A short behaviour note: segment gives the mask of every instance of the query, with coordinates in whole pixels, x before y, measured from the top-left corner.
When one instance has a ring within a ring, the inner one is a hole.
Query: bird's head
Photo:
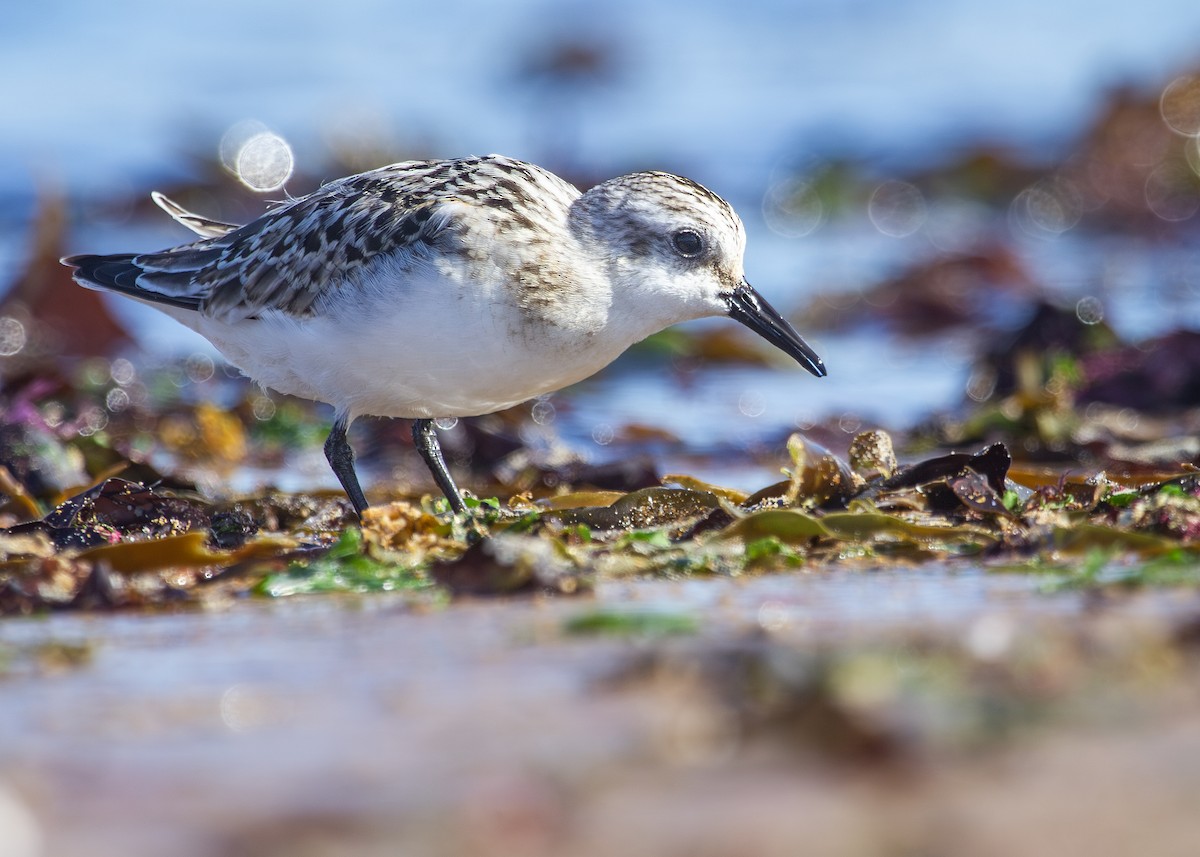
[[[788,322],[748,284],[744,274],[745,228],[727,201],[689,179],[660,172],[638,172],[610,180],[588,190],[573,204],[569,220],[573,234],[606,270],[613,289],[613,313],[624,317],[624,321],[653,333],[676,322],[709,316],[726,315],[754,331],[819,377],[827,374],[823,362]]]

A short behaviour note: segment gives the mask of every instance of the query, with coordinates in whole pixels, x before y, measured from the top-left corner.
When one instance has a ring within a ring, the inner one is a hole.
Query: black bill
[[[822,360],[785,319],[745,281],[726,297],[729,316],[755,332],[793,358],[817,377],[824,377],[827,373]]]

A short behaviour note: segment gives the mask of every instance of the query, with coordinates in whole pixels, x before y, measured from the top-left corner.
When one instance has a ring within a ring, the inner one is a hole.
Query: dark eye
[[[680,255],[690,258],[698,256],[702,251],[704,247],[703,239],[695,230],[683,229],[674,233],[672,237],[672,243],[675,249]]]

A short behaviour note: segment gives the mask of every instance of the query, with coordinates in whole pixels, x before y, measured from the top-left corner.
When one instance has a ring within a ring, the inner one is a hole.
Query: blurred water
[[[1035,597],[1036,579],[933,568],[749,578],[601,583],[594,598],[460,600],[442,609],[409,610],[395,597],[233,600],[222,609],[164,613],[61,613],[0,623],[0,647],[9,660],[0,701],[0,799],[7,802],[0,842],[12,846],[16,816],[46,847],[3,851],[7,855],[177,855],[313,853],[310,842],[346,841],[345,853],[514,853],[503,833],[476,839],[478,847],[459,848],[460,808],[498,800],[493,794],[527,794],[533,772],[569,787],[579,807],[597,801],[594,783],[615,781],[614,790],[629,790],[621,771],[643,779],[649,766],[673,762],[654,795],[685,773],[690,784],[701,774],[726,776],[728,761],[684,766],[660,749],[677,733],[665,727],[703,704],[639,681],[648,657],[696,656],[680,663],[720,664],[722,652],[770,645],[782,654],[827,651],[831,642],[847,643],[847,652],[881,638],[907,653],[904,631],[939,632],[946,652],[970,645],[978,627],[1031,631],[1084,610],[1084,596]],[[696,634],[676,642],[572,636],[562,630],[573,618],[597,613],[648,611],[695,618]],[[448,848],[409,846],[410,836],[431,824],[449,824]],[[83,647],[85,663],[77,669],[42,665],[64,646]],[[388,830],[387,846],[364,850],[358,831]],[[276,846],[271,830],[299,830],[303,846]],[[638,798],[636,813],[659,813],[659,798]],[[583,853],[555,841],[548,853]],[[677,819],[695,816],[692,795]],[[589,853],[630,853],[628,847],[600,848]],[[632,852],[683,853],[684,847]],[[249,831],[236,847],[230,831]]]
[[[185,5],[133,0],[107,4],[50,0],[6,9],[0,39],[0,225],[0,266],[13,270],[25,251],[27,220],[38,188],[55,187],[80,200],[193,176],[200,167],[190,155],[214,156],[224,132],[240,120],[257,119],[289,141],[301,168],[321,163],[329,147],[385,145],[442,156],[497,150],[584,176],[602,177],[646,165],[689,174],[729,197],[748,223],[747,275],[771,301],[790,312],[812,292],[859,288],[931,251],[932,229],[912,230],[893,212],[870,212],[875,228],[778,231],[764,219],[762,199],[789,169],[818,154],[867,156],[878,169],[937,158],[975,138],[1007,143],[1052,160],[1117,83],[1153,90],[1200,54],[1200,5],[1191,0],[1164,0],[1138,7],[1069,0],[987,4],[965,0],[925,0],[900,4],[871,0],[747,0],[735,8],[715,0],[591,3],[517,0],[503,4],[406,4],[375,0],[336,3],[221,0]],[[949,342],[910,348],[868,337],[827,337],[819,344],[831,376],[820,382],[797,371],[712,370],[686,388],[650,374],[625,374],[584,387],[559,427],[584,442],[597,425],[662,421],[688,443],[704,446],[731,433],[750,442],[812,420],[845,414],[896,425],[960,400],[969,352]],[[1126,335],[1146,336],[1181,320],[1199,323],[1200,299],[1192,288],[1178,313],[1150,290],[1168,264],[1182,272],[1200,271],[1200,260],[1148,258],[1146,253],[1069,236],[1059,241],[1024,240],[1021,247],[1067,296],[1086,296],[1104,286],[1109,319]],[[88,220],[72,238],[71,250],[138,250],[176,243],[186,236],[167,222],[155,229]],[[195,350],[203,342],[145,308],[115,303],[153,349]],[[565,77],[536,72],[557,62]],[[959,211],[955,228],[970,228],[973,220]]]
[[[0,119],[0,193],[28,192],[36,180],[57,179],[78,194],[189,168],[179,150],[212,151],[223,130],[239,119],[255,118],[287,136],[303,159],[327,138],[392,137],[448,154],[500,151],[538,161],[568,161],[600,174],[638,162],[685,170],[731,194],[759,195],[773,166],[812,146],[846,148],[893,158],[980,133],[1038,146],[1070,132],[1091,112],[1105,88],[1120,82],[1155,84],[1197,54],[1200,6],[1189,0],[1162,0],[1140,7],[1073,0],[988,4],[965,0],[926,0],[901,4],[870,0],[751,0],[737,4],[700,0],[687,4],[625,0],[603,4],[530,0],[485,5],[455,0],[430,5],[358,0],[343,3],[217,0],[195,5],[133,0],[98,5],[81,0],[48,0],[6,10],[0,33],[0,76],[5,91]],[[519,73],[564,39],[595,46],[602,54],[596,73],[577,73],[578,86],[541,82]]]

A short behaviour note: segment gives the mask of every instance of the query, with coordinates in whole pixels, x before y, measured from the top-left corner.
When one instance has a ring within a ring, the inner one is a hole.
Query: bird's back
[[[472,209],[484,217],[489,210],[506,221],[532,227],[531,218],[562,222],[578,190],[542,168],[501,156],[492,155],[459,159],[402,162],[331,182],[309,195],[280,205],[248,224],[211,237],[151,254],[76,255],[62,260],[76,269],[74,276],[82,285],[122,293],[143,301],[177,309],[192,310],[231,324],[269,310],[299,319],[313,316],[322,300],[336,299],[336,292],[385,256],[393,269],[409,255],[419,255],[455,222],[455,210]]]

